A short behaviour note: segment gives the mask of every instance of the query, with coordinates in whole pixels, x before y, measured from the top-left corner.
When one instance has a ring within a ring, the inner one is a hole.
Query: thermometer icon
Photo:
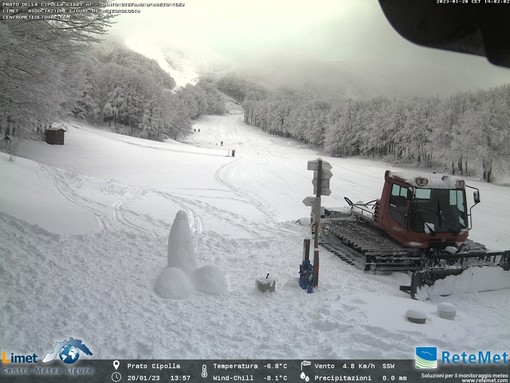
[[[207,365],[205,364],[203,364],[202,367],[201,377],[205,379],[206,377],[207,379],[208,374],[207,369]]]

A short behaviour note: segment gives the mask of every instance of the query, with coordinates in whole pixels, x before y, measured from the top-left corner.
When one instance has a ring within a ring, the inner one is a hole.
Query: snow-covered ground
[[[427,301],[413,301],[397,287],[410,281],[404,272],[387,275],[365,274],[321,249],[319,288],[309,295],[297,285],[298,272],[307,228],[295,223],[310,213],[301,201],[312,192],[312,172],[306,170],[306,162],[323,155],[314,149],[291,140],[267,135],[242,123],[242,114],[220,117],[204,116],[193,127],[198,130],[185,144],[172,141],[161,143],[122,136],[70,121],[65,146],[51,146],[43,142],[21,141],[14,161],[0,153],[0,342],[2,349],[22,353],[46,353],[59,340],[74,337],[84,340],[98,358],[414,358],[415,347],[431,345],[454,351],[508,351],[509,339],[510,290],[457,292],[445,298],[434,294]],[[175,217],[179,210],[186,211],[191,228],[197,266],[212,264],[224,272],[229,291],[214,295],[196,291],[184,299],[163,299],[156,294],[153,283],[167,264],[168,237]],[[354,200],[369,200],[380,196],[385,168],[398,168],[367,160],[322,157],[332,164],[331,196],[323,199],[326,206],[343,206],[344,195]],[[481,189],[482,203],[474,209],[473,239],[493,249],[510,249],[509,222],[510,193],[508,187],[489,185],[470,178],[469,183]],[[255,280],[268,274],[277,281],[275,293],[261,293],[255,288]],[[435,311],[441,301],[457,305],[457,318],[453,321],[440,318]],[[413,324],[404,318],[408,308],[426,312],[427,324]],[[498,283],[490,288],[509,287],[510,275],[494,270],[490,278]],[[235,148],[235,157],[227,156]]]

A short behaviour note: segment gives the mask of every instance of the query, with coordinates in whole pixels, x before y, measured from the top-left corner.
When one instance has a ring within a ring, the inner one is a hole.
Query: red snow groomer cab
[[[480,194],[478,189],[465,184],[464,180],[444,175],[433,174],[425,176],[402,172],[392,172],[387,170],[384,177],[385,181],[380,199],[370,201],[353,203],[349,198],[344,197],[350,207],[349,214],[342,210],[326,209],[324,228],[321,244],[344,260],[367,271],[414,271],[410,286],[402,286],[401,289],[410,292],[413,299],[419,286],[434,284],[435,280],[451,275],[459,274],[468,267],[477,266],[501,266],[507,271],[510,267],[510,251],[488,252],[484,245],[468,240],[468,233],[472,226],[471,209],[480,202]],[[473,202],[469,207],[466,198],[466,188],[474,189]]]
[[[467,206],[465,190],[466,186],[463,180],[453,179],[448,176],[439,176],[435,175],[427,177],[415,176],[403,173],[393,173],[386,170],[384,187],[382,193],[381,199],[375,202],[375,211],[373,216],[374,224],[387,233],[398,242],[407,247],[424,249],[441,248],[448,246],[458,247],[468,238],[468,231],[471,227],[471,213]],[[479,191],[475,188],[474,197],[474,204],[479,202]]]

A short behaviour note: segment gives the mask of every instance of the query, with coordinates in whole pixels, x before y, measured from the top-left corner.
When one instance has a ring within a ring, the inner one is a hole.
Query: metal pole
[[[314,241],[314,264],[313,262],[314,270],[314,287],[318,287],[319,273],[319,232],[320,228],[321,206],[321,199],[322,177],[322,159],[318,158],[317,183],[316,189],[315,212],[315,217],[314,222],[315,226]]]
[[[310,242],[311,242],[310,238],[306,238],[305,240],[304,238],[303,255],[303,261],[305,260],[309,260],[310,250]]]

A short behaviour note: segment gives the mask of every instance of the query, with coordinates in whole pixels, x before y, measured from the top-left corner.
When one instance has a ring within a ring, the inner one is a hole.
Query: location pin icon
[[[115,360],[114,362],[113,360],[113,365],[116,371],[119,367],[120,365],[120,362],[117,360]]]

